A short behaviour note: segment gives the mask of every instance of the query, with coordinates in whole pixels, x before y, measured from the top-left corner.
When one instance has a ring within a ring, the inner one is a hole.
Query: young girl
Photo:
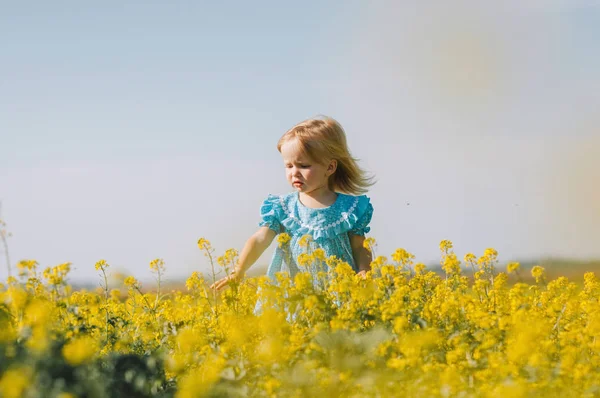
[[[293,192],[281,196],[269,195],[262,203],[260,228],[248,240],[242,250],[234,272],[214,283],[211,288],[220,290],[232,281],[241,281],[247,270],[269,246],[277,234],[286,232],[291,238],[285,248],[277,247],[266,274],[273,279],[276,272],[287,271],[292,278],[301,270],[296,262],[299,255],[306,252],[305,234],[311,237],[312,248],[322,248],[327,257],[334,255],[351,265],[355,271],[363,276],[370,269],[371,253],[363,247],[364,235],[369,232],[373,208],[368,197],[363,194],[373,182],[358,165],[349,152],[344,131],[338,122],[330,118],[307,120],[298,124],[285,133],[278,142],[277,148],[283,157],[288,183],[294,188]]]

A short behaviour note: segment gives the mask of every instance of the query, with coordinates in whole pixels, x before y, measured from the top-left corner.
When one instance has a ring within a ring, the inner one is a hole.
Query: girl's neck
[[[321,208],[328,207],[334,204],[337,199],[338,194],[331,190],[326,186],[324,186],[305,193],[301,192],[299,194],[299,199],[301,203],[307,207],[312,208]]]

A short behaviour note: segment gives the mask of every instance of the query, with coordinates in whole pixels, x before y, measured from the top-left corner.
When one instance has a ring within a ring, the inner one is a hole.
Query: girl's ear
[[[328,168],[327,169],[327,173],[329,177],[331,175],[336,171],[337,167],[337,160],[333,159],[329,164]]]

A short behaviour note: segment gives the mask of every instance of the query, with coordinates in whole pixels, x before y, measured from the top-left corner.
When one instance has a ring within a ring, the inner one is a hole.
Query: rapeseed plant
[[[308,272],[291,277],[283,271],[272,281],[264,276],[243,280],[218,295],[208,289],[205,276],[196,270],[185,282],[185,290],[165,293],[162,281],[167,267],[162,259],[154,259],[149,266],[157,281],[156,292],[145,292],[135,276],[124,277],[126,296],[108,286],[108,263],[100,259],[95,266],[100,275],[100,291],[73,290],[68,283],[69,263],[46,268],[40,276],[35,259],[17,263],[18,278],[10,277],[0,287],[0,396],[112,396],[115,388],[144,396],[351,396],[593,396],[600,393],[600,279],[587,272],[581,288],[563,276],[548,282],[544,268],[537,266],[530,270],[535,283],[523,283],[518,262],[500,269],[497,251],[488,247],[479,258],[470,252],[460,261],[450,240],[441,241],[441,274],[427,268],[404,249],[398,249],[389,257],[375,254],[366,278],[358,278],[350,265],[326,254],[307,236],[299,243],[307,249],[296,261],[302,268],[319,270],[315,278]],[[237,261],[238,251],[231,249],[216,257],[209,241],[203,238],[197,244],[208,260],[213,281],[218,272],[230,273]],[[281,233],[277,242],[284,249],[291,238]],[[365,245],[374,254],[375,240],[368,238]],[[255,311],[257,299],[263,304],[260,312]]]

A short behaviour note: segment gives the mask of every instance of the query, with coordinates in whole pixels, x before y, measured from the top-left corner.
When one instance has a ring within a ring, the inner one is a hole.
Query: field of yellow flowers
[[[95,263],[102,282],[98,291],[74,291],[66,281],[71,266],[67,263],[40,270],[37,261],[20,261],[17,276],[0,285],[0,396],[5,397],[322,397],[440,397],[600,396],[600,280],[592,273],[586,273],[581,287],[563,277],[548,281],[543,267],[533,267],[531,284],[522,282],[523,271],[517,262],[500,266],[495,249],[488,249],[479,257],[468,253],[461,262],[449,241],[440,242],[442,273],[431,271],[404,249],[399,249],[389,258],[376,255],[366,279],[357,276],[348,264],[326,257],[308,241],[301,265],[321,270],[314,279],[308,271],[292,279],[282,273],[273,284],[265,277],[252,277],[217,294],[201,274],[194,271],[181,291],[163,291],[164,262],[158,258],[149,264],[158,284],[149,292],[132,276],[125,278],[122,292],[109,286],[109,265],[104,259]],[[198,243],[213,268],[229,272],[238,258],[233,248],[217,258],[208,241],[202,238]],[[366,244],[374,251],[375,242],[368,238]]]

